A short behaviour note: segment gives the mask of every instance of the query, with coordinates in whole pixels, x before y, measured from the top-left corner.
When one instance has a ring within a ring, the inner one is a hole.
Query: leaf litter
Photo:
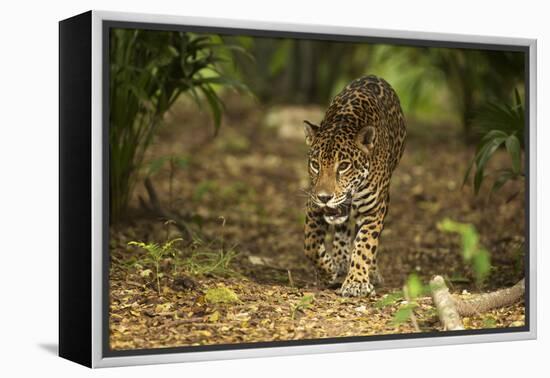
[[[370,298],[343,298],[317,281],[313,268],[303,254],[304,190],[307,186],[306,147],[301,139],[278,134],[277,125],[262,126],[264,115],[255,105],[229,100],[225,120],[214,143],[207,127],[208,116],[199,114],[187,104],[178,104],[146,157],[149,162],[167,156],[182,156],[188,163],[173,174],[160,168],[152,179],[164,206],[183,209],[188,223],[200,238],[182,243],[176,252],[158,257],[158,282],[155,264],[149,264],[143,251],[128,247],[128,241],[158,243],[182,237],[176,228],[140,210],[138,198],[147,196],[143,188],[138,188],[127,220],[111,227],[110,302],[110,347],[116,350],[330,338],[417,332],[405,315],[395,323],[395,315],[415,313],[421,332],[442,330],[429,298],[421,296],[415,299],[416,306],[412,310],[403,298],[402,287],[412,271],[426,283],[433,274],[441,274],[449,278],[451,292],[467,295],[513,285],[523,274],[523,262],[516,252],[523,247],[523,196],[507,201],[512,194],[523,188],[512,183],[487,202],[481,197],[475,197],[469,188],[459,189],[463,173],[474,150],[461,143],[457,129],[433,124],[428,132],[411,124],[406,151],[392,181],[391,205],[380,247],[379,264],[385,283]],[[477,287],[473,275],[460,256],[460,240],[437,230],[437,222],[446,217],[475,224],[492,256],[493,267],[484,287]],[[463,319],[467,329],[521,326],[525,324],[524,304],[520,304]],[[495,165],[507,163],[504,155],[495,159]],[[172,203],[168,198],[170,187],[173,193]]]

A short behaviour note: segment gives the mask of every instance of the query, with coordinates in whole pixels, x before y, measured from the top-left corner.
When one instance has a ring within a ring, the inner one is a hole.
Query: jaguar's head
[[[362,182],[368,177],[370,165],[369,161],[376,141],[376,131],[374,127],[365,126],[357,133],[353,127],[345,125],[324,125],[322,128],[305,120],[306,141],[310,148],[308,153],[310,182],[310,192],[311,200],[315,205],[323,210],[325,220],[330,224],[340,224],[345,222],[349,216],[352,197]]]

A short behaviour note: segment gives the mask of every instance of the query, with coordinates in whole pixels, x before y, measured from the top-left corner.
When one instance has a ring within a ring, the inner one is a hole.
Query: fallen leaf
[[[155,311],[157,314],[160,313],[164,313],[169,311],[171,307],[171,303],[163,303],[165,304],[160,304],[155,307]]]
[[[152,270],[148,269],[144,269],[146,270],[143,270],[139,273],[141,277],[146,278],[152,275],[153,274]]]
[[[362,305],[360,306],[355,308],[355,312],[356,311],[363,313],[367,311],[367,310],[366,306]]]
[[[205,299],[207,302],[215,304],[220,303],[233,303],[240,302],[240,300],[236,293],[232,290],[226,287],[219,287],[217,288],[208,289],[205,295]]]
[[[219,311],[216,311],[210,315],[208,319],[209,319],[210,322],[218,322],[220,318],[220,314]]]

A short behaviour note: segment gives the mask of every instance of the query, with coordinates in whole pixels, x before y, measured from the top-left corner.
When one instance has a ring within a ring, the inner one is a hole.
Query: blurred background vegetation
[[[520,53],[497,51],[403,46],[382,44],[350,43],[325,41],[234,37],[228,39],[246,48],[256,59],[252,61],[236,60],[236,74],[251,87],[261,101],[292,103],[315,103],[324,105],[350,81],[363,75],[372,74],[386,78],[396,90],[400,97],[406,116],[424,122],[457,122],[462,125],[467,136],[471,136],[474,116],[479,107],[489,101],[503,104],[511,101],[515,89],[523,90],[524,56]]]
[[[433,275],[442,275],[453,292],[474,292],[511,286],[524,276],[525,223],[524,172],[524,54],[519,52],[445,48],[220,35],[115,28],[110,34],[110,230],[111,346],[121,349],[246,342],[408,332],[439,329],[433,307],[426,307],[427,284]],[[309,181],[302,121],[320,122],[332,97],[352,80],[371,73],[387,80],[398,93],[406,117],[408,133],[404,155],[392,178],[391,209],[385,223],[379,263],[385,283],[378,291],[375,317],[367,306],[339,301],[332,290],[317,296],[320,285],[303,251],[304,208]],[[464,325],[473,329],[524,325],[524,312],[522,304],[502,312],[475,315]],[[212,293],[228,292],[229,302],[220,307]]]
[[[253,96],[262,105],[289,104],[316,104],[323,106],[351,80],[369,74],[382,76],[394,87],[399,96],[410,128],[417,124],[443,125],[454,124],[461,128],[465,143],[476,143],[478,148],[465,175],[465,183],[470,182],[470,172],[477,192],[487,174],[485,168],[493,153],[500,148],[507,150],[511,157],[510,168],[495,174],[493,188],[497,191],[507,180],[522,178],[521,152],[524,147],[523,133],[524,119],[524,54],[519,52],[409,46],[241,36],[203,35],[191,33],[117,29],[110,33],[110,135],[111,151],[110,184],[111,218],[115,223],[126,211],[145,152],[163,121],[163,117],[181,95],[189,96],[198,106],[208,109],[213,119],[213,136],[220,125],[224,110],[224,94],[237,88],[243,96]]]

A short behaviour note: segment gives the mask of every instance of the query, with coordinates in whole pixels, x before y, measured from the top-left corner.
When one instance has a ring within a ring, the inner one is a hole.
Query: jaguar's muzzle
[[[328,224],[335,224],[333,225],[341,224],[347,221],[349,217],[350,209],[350,203],[345,203],[335,208],[327,207],[329,206],[323,208],[323,216],[325,220]]]

